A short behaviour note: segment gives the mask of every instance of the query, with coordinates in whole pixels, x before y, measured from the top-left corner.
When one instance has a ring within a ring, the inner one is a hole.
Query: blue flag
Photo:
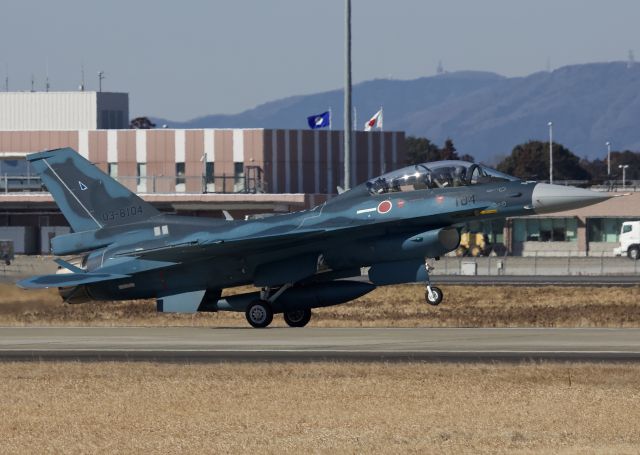
[[[330,110],[320,114],[307,117],[308,124],[311,129],[315,129],[322,128],[330,126]]]

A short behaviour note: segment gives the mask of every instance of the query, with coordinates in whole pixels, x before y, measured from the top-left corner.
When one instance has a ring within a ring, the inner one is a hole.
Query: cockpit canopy
[[[402,192],[429,189],[456,187],[503,181],[514,181],[518,179],[485,166],[464,161],[448,160],[413,165],[399,170],[388,173],[367,182],[367,187],[372,194],[379,194],[391,192]]]

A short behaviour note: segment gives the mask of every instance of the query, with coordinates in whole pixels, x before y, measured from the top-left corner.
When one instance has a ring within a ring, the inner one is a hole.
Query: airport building
[[[534,215],[524,218],[513,218],[502,221],[489,221],[471,225],[470,229],[475,232],[484,232],[492,245],[497,245],[496,252],[520,256],[612,256],[614,247],[619,246],[619,235],[623,221],[640,220],[640,192],[631,187],[632,191],[614,192],[618,196],[626,195],[622,197],[616,197],[595,205],[580,209],[543,215]]]
[[[48,131],[114,129],[127,128],[129,124],[129,98],[127,93],[120,93],[85,91],[74,92],[0,92],[0,131]]]
[[[181,214],[222,217],[222,210],[228,210],[234,217],[308,209],[335,195],[343,179],[343,132],[326,130],[232,129],[128,129],[128,93],[76,92],[40,92],[0,93],[0,239],[13,239],[16,253],[49,253],[51,237],[69,231],[69,227],[49,195],[24,159],[25,154],[52,148],[71,147],[123,184],[163,211]],[[622,221],[640,219],[640,192],[632,191],[632,195],[613,199],[588,208],[555,214],[472,224],[470,230],[484,232],[498,254],[531,255],[610,255],[617,243]],[[351,182],[358,183],[405,165],[404,132],[355,132],[351,168]]]

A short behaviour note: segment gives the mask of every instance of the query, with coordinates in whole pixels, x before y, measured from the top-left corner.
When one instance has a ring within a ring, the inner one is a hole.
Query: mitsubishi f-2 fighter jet
[[[257,328],[268,327],[274,315],[282,313],[288,326],[303,327],[310,321],[312,309],[349,302],[381,286],[424,281],[426,303],[439,305],[444,293],[430,283],[427,258],[436,259],[458,248],[461,228],[468,222],[558,211],[595,204],[609,198],[609,194],[572,187],[524,181],[478,164],[461,161],[443,161],[414,165],[374,178],[310,210],[250,220],[221,220],[163,214],[68,147],[27,155],[27,159],[38,173],[74,232],[52,239],[52,252],[58,256],[76,256],[79,260],[56,260],[66,273],[32,277],[17,284],[24,288],[58,287],[65,302],[80,303],[98,300],[156,299],[158,312],[243,311],[249,324]],[[223,289],[243,285],[254,285],[261,290],[222,298]]]

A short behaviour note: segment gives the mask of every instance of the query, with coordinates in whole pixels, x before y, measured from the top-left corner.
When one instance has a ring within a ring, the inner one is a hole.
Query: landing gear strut
[[[441,289],[435,286],[431,286],[430,279],[430,271],[433,270],[433,266],[429,265],[425,260],[425,267],[427,278],[426,284],[425,299],[429,305],[436,306],[440,304],[443,298],[443,293]]]

